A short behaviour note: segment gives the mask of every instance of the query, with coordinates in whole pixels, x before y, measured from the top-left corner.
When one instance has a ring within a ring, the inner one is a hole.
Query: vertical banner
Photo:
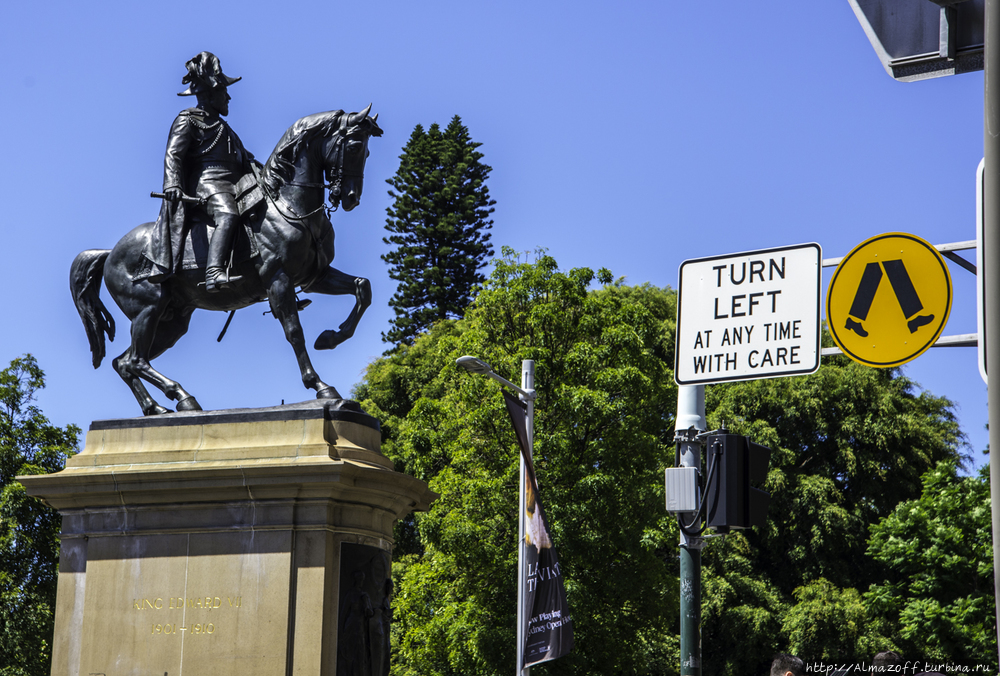
[[[526,407],[521,401],[504,391],[504,398],[525,462],[525,538],[519,545],[524,548],[524,558],[526,569],[524,597],[523,630],[524,641],[522,669],[560,657],[570,652],[573,646],[572,623],[557,555],[549,534],[539,494],[529,447],[526,420]]]

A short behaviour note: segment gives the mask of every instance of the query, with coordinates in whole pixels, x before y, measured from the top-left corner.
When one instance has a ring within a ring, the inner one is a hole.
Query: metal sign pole
[[[701,550],[704,546],[704,540],[699,537],[689,536],[681,529],[680,537],[680,642],[681,676],[702,676],[701,660]],[[706,430],[704,385],[679,385],[678,391],[677,413],[675,427],[675,440],[678,445],[678,467],[701,467],[701,442],[696,438],[698,433]],[[685,521],[693,516],[689,513],[679,513],[680,521]]]
[[[985,161],[983,187],[983,216],[984,264],[980,274],[996,274],[1000,269],[1000,0],[986,0],[985,8],[984,107],[984,151]],[[998,291],[990,279],[984,286],[985,330],[987,364],[994,365],[987,373],[988,391],[988,404],[992,521],[994,569],[1000,571],[1000,499],[1000,367],[1000,304],[994,296]],[[1000,575],[995,575],[995,594],[1000,599]],[[997,608],[998,632],[1000,632],[1000,607]]]

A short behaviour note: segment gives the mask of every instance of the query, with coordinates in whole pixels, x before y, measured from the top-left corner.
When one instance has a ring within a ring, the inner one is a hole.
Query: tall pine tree
[[[484,155],[476,150],[481,143],[474,142],[457,114],[442,133],[436,122],[426,132],[418,123],[404,149],[399,169],[394,177],[387,180],[394,203],[387,211],[386,229],[392,234],[382,240],[395,248],[381,257],[390,267],[390,277],[399,282],[396,292],[389,303],[396,315],[388,333],[383,333],[383,341],[397,344],[412,344],[415,336],[426,331],[438,320],[462,317],[471,300],[473,288],[486,280],[480,269],[494,252],[490,244],[491,215],[495,201],[490,198],[486,180],[493,169],[480,161]]]

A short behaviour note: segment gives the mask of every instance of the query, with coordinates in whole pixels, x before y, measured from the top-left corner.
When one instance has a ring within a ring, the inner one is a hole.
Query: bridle
[[[328,172],[329,183],[328,187],[331,192],[331,202],[335,196],[337,201],[334,210],[339,204],[342,181],[346,179],[363,179],[364,175],[363,162],[360,170],[347,171],[344,167],[344,147],[351,138],[354,129],[359,129],[361,125],[356,125],[353,130],[350,124],[350,115],[342,119],[340,133],[336,141],[334,159]]]
[[[328,183],[318,182],[311,182],[305,183],[289,181],[285,185],[314,189],[328,190],[330,194],[329,204],[321,198],[319,207],[304,215],[295,215],[291,206],[281,197],[272,195],[266,183],[261,180],[256,167],[254,167],[255,176],[265,195],[271,202],[282,217],[290,221],[303,221],[313,216],[321,211],[325,211],[328,218],[339,209],[342,184],[344,179],[363,178],[364,174],[363,169],[359,171],[345,171],[344,166],[344,145],[349,136],[346,118],[335,142],[333,159],[327,172]],[[286,210],[280,204],[284,203]]]

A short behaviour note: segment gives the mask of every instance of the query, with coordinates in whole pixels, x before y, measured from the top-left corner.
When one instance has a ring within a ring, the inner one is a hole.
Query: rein
[[[330,207],[321,196],[320,205],[315,209],[307,214],[301,216],[295,215],[291,206],[279,196],[272,195],[266,183],[261,180],[258,171],[254,165],[254,173],[258,183],[261,187],[264,194],[271,202],[282,217],[290,221],[303,221],[324,210],[328,218],[339,208],[339,197],[337,205]],[[340,184],[345,174],[342,166],[343,160],[342,145],[344,136],[337,139],[337,155],[335,163],[336,173],[328,183],[318,182],[301,183],[287,180],[286,185],[307,188],[317,188],[331,191]],[[278,202],[283,202],[291,214],[287,213]]]
[[[288,213],[281,207],[281,203],[284,203],[288,210],[292,211],[292,207],[279,196],[272,195],[266,183],[261,180],[256,168],[254,168],[254,172],[263,193],[283,218],[290,221],[303,221],[320,212],[325,210],[328,219],[332,213],[336,211],[339,205],[332,208],[321,199],[320,205],[315,209],[307,214],[300,216]],[[299,187],[329,189],[333,187],[333,182],[328,184],[318,183],[308,183],[306,184],[300,183],[289,182],[285,184]]]

